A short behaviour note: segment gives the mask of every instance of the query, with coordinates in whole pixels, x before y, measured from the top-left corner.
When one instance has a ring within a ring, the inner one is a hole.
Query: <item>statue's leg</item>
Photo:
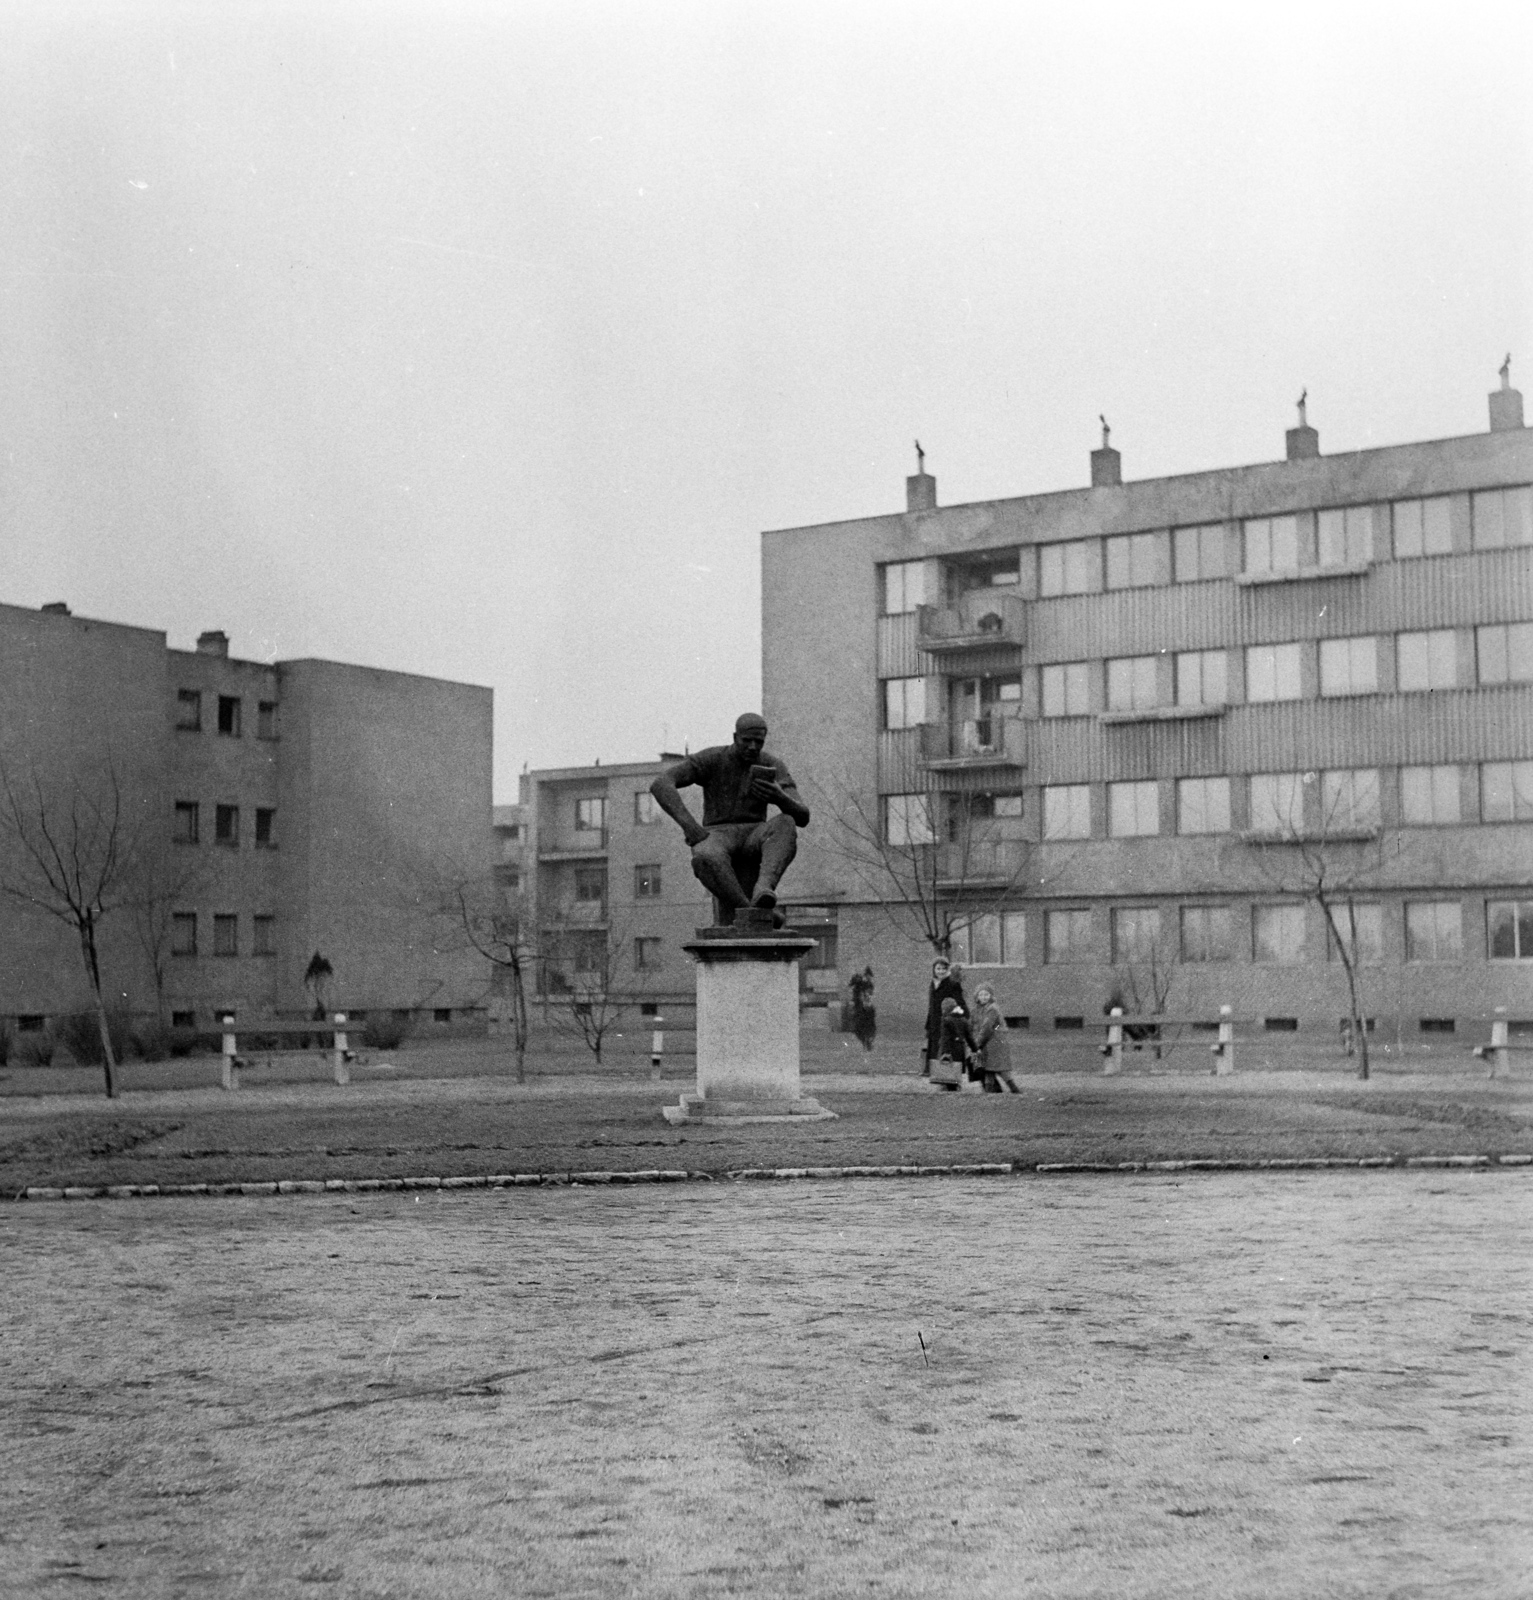
[[[753,829],[748,842],[753,850],[759,850],[760,866],[754,889],[753,904],[770,906],[776,903],[776,888],[784,872],[796,854],[797,828],[792,818],[782,812]]]
[[[727,840],[716,830],[692,849],[691,862],[693,873],[714,898],[719,909],[732,910],[748,906],[750,902],[737,877],[732,864]]]

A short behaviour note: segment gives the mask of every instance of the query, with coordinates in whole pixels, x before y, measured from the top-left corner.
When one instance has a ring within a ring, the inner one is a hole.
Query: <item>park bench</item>
[[[312,1020],[297,1022],[270,1020],[252,1020],[236,1028],[234,1014],[222,1014],[219,1019],[222,1030],[221,1059],[221,1084],[225,1090],[237,1088],[236,1069],[247,1063],[239,1054],[238,1039],[242,1033],[245,1037],[290,1039],[330,1038],[332,1069],[335,1083],[344,1085],[350,1082],[348,1063],[355,1058],[348,1046],[348,1023],[346,1014],[337,1012],[331,1021]]]
[[[1099,1048],[1104,1060],[1103,1075],[1116,1075],[1122,1071],[1125,1049],[1141,1049],[1148,1043],[1160,1057],[1163,1040],[1162,1030],[1167,1027],[1186,1026],[1218,1030],[1217,1042],[1210,1046],[1217,1075],[1229,1075],[1234,1073],[1234,1022],[1231,1007],[1221,1006],[1217,1022],[1204,1015],[1183,1017],[1160,1014],[1130,1015],[1115,1007],[1109,1014],[1106,1024],[1106,1042]]]
[[[1490,1076],[1496,1078],[1512,1076],[1512,1054],[1533,1051],[1533,1038],[1525,1037],[1513,1042],[1510,1037],[1510,1023],[1506,1007],[1496,1007],[1489,1044],[1474,1047],[1472,1053],[1475,1058],[1488,1061],[1491,1067]],[[1518,1027],[1526,1030],[1530,1025],[1519,1018]]]

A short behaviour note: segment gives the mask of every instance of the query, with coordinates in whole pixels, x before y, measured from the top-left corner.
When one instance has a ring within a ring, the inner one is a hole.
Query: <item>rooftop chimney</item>
[[[1102,443],[1100,448],[1091,452],[1091,487],[1117,486],[1122,484],[1120,452],[1110,446],[1110,428],[1104,416],[1098,416],[1102,426]]]
[[[1499,371],[1501,382],[1500,389],[1488,394],[1490,431],[1494,432],[1515,430],[1524,428],[1523,402],[1520,391],[1510,387],[1510,370],[1511,356],[1509,352]]]
[[[210,630],[199,634],[196,648],[198,653],[212,656],[227,657],[229,650],[229,642],[227,634],[221,630]]]
[[[924,464],[924,451],[917,439],[915,445],[918,460],[918,473],[906,478],[907,494],[907,510],[911,512],[933,510],[937,505],[937,489],[935,477],[925,472]]]
[[[1308,425],[1306,416],[1307,388],[1302,391],[1297,403],[1298,415],[1298,426],[1285,433],[1286,455],[1288,461],[1318,458],[1320,454],[1318,431]]]
[[[66,602],[59,601],[42,604],[41,613],[66,616],[71,615],[70,609]]]

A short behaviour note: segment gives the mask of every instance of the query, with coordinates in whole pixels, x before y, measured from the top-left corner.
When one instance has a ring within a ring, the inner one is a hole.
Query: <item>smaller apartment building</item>
[[[388,1009],[440,1024],[481,1015],[488,981],[482,963],[445,936],[430,911],[442,879],[482,873],[490,846],[491,693],[488,689],[325,661],[253,662],[232,657],[223,632],[204,632],[195,651],[168,650],[163,632],[71,616],[62,605],[38,611],[0,605],[0,773],[59,816],[74,796],[95,804],[114,789],[140,865],[129,895],[153,911],[146,920],[127,905],[109,914],[102,928],[103,978],[114,1004],[144,1016],[163,1008],[176,1023],[206,1028],[223,1012],[243,1018],[305,1015],[314,1002],[303,977],[316,951],[330,964],[327,1003],[352,1012]],[[0,895],[0,1016],[31,1027],[89,1002],[77,944],[59,923]],[[0,874],[17,875],[15,844],[0,833]]]
[[[694,986],[692,964],[682,947],[711,921],[711,903],[690,869],[690,853],[679,828],[655,803],[648,786],[674,755],[655,762],[544,770],[522,774],[520,798],[523,861],[521,881],[526,917],[538,940],[540,988],[554,994],[600,983],[611,993],[634,996],[642,1005],[670,997],[692,1000]]]
[[[871,963],[882,1017],[920,1015],[930,948],[900,933],[837,839],[837,813],[866,818],[888,850],[921,857],[958,922],[953,954],[995,986],[1004,1010],[1038,1031],[1096,1020],[1115,989],[1144,1004],[1165,980],[1168,1010],[1334,1025],[1348,1008],[1344,970],[1311,889],[1317,862],[1333,884],[1351,884],[1346,935],[1359,960],[1364,1013],[1405,1037],[1483,1022],[1497,1005],[1533,1020],[1533,434],[1523,426],[1521,396],[1507,384],[1491,395],[1489,433],[1325,457],[1302,411],[1279,462],[1128,483],[1107,440],[1092,455],[1090,488],[943,508],[929,474],[908,479],[906,512],[763,535],[764,711],[817,816],[793,873],[794,892],[823,900],[838,929],[842,976]]]

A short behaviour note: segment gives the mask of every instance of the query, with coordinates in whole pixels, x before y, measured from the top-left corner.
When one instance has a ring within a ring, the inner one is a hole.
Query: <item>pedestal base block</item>
[[[800,1093],[798,962],[815,944],[814,939],[769,927],[739,926],[701,930],[697,941],[684,946],[697,962],[697,1092],[683,1095],[680,1105],[662,1108],[670,1123],[745,1123],[829,1119],[836,1115]]]

